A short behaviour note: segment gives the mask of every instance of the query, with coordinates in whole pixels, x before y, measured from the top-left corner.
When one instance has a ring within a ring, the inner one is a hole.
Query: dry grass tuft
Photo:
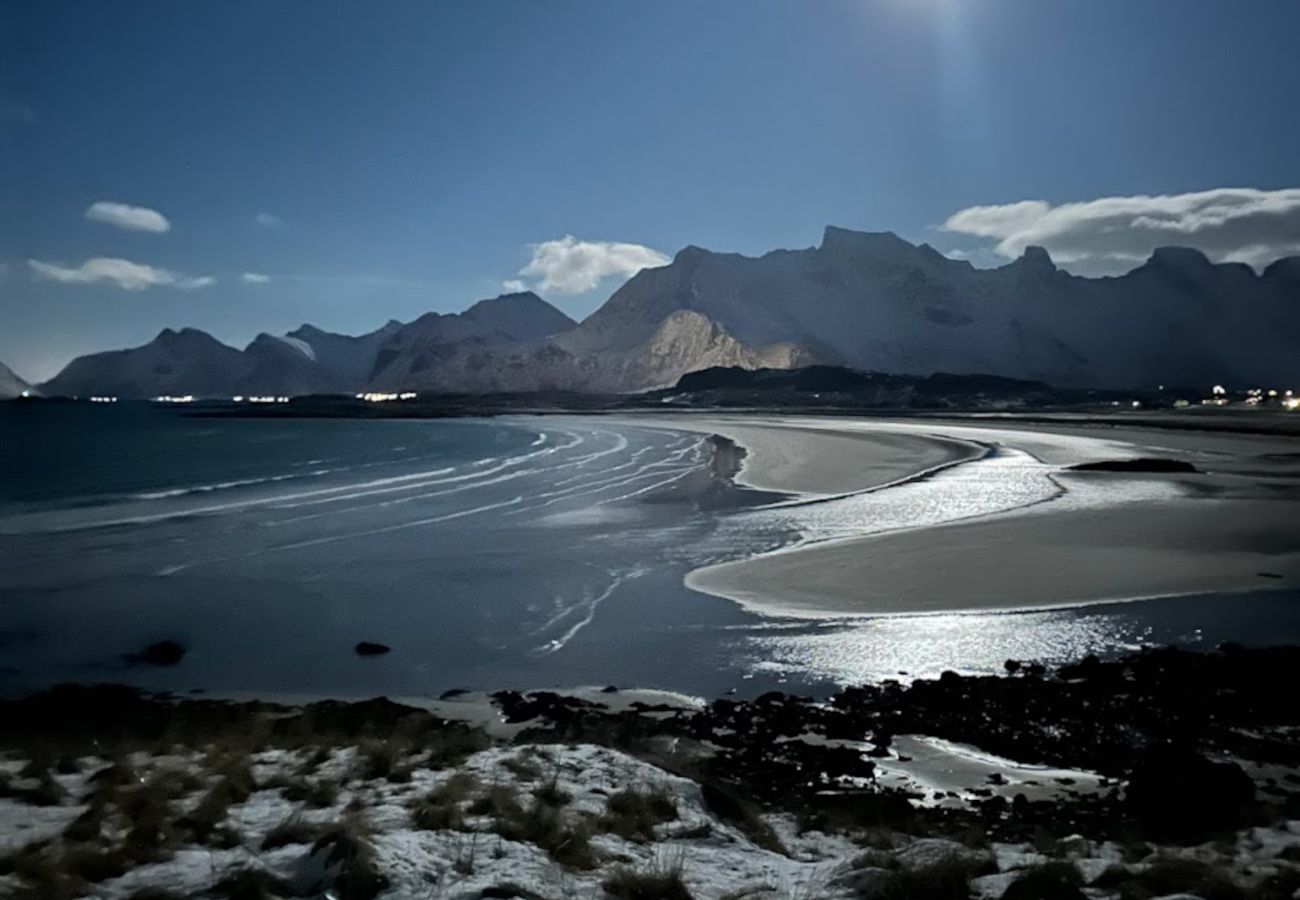
[[[601,884],[607,895],[612,900],[694,900],[682,878],[682,857],[677,856],[670,860],[659,862],[647,870],[637,870],[624,866],[617,867]]]
[[[665,788],[655,788],[648,790],[625,789],[608,797],[606,812],[598,821],[602,828],[627,840],[642,842],[654,840],[654,827],[677,819],[676,801]]]
[[[478,787],[478,780],[472,773],[458,772],[421,799],[411,805],[411,816],[414,827],[425,830],[463,830],[465,823],[461,805]]]
[[[388,886],[388,880],[378,869],[368,827],[359,817],[347,817],[335,827],[328,830],[317,839],[311,852],[314,857],[322,855],[328,874],[329,885],[322,885],[323,892],[339,900],[371,900]]]

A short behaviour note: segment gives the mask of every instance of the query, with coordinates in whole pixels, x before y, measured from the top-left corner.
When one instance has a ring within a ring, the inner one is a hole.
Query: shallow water
[[[1049,466],[1009,447],[920,481],[820,503],[772,503],[769,495],[750,495],[760,509],[719,502],[706,472],[710,455],[703,437],[655,427],[573,417],[430,421],[194,419],[144,405],[8,405],[0,414],[0,689],[13,692],[64,680],[122,680],[155,688],[286,694],[429,696],[450,688],[557,687],[607,683],[663,688],[711,697],[731,688],[748,695],[777,686],[817,692],[865,678],[998,669],[1007,657],[1060,659],[1150,642],[1296,639],[1300,634],[1294,603],[1267,594],[1250,600],[1184,599],[1045,613],[910,617],[812,624],[757,618],[727,601],[689,591],[681,580],[699,565],[793,545],[1050,503],[1135,501],[1142,498],[1063,493]],[[190,651],[174,670],[129,667],[122,656],[163,637],[180,640]],[[360,659],[350,650],[361,639],[391,645],[388,656]]]

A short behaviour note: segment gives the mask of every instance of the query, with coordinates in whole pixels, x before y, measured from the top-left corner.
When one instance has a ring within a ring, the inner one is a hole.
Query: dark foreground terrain
[[[1210,654],[1154,649],[1105,663],[1092,658],[1055,671],[1009,661],[1004,677],[962,677],[848,688],[824,703],[780,694],[697,707],[645,703],[610,687],[597,701],[544,692],[448,697],[421,709],[381,699],[296,705],[145,696],[119,686],[65,686],[0,705],[0,891],[12,897],[524,897],[1086,897],[1292,898],[1300,884],[1300,698],[1293,686],[1300,648],[1223,648]],[[931,791],[908,753],[924,741],[960,748],[995,766],[980,782]],[[909,767],[916,780],[900,784],[891,774]]]

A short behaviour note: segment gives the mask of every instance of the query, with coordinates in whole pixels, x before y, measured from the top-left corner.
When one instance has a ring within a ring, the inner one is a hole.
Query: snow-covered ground
[[[233,877],[264,872],[263,888],[285,896],[422,898],[685,896],[679,893],[628,893],[629,879],[645,878],[653,891],[681,887],[694,898],[815,898],[911,896],[890,891],[959,873],[977,898],[1000,898],[1012,883],[1052,861],[1064,862],[1090,897],[1118,897],[1122,881],[1173,868],[1189,879],[1204,866],[1242,888],[1300,876],[1300,822],[1239,832],[1233,841],[1179,849],[1126,846],[1069,838],[1046,845],[967,846],[948,840],[883,832],[839,834],[800,833],[792,816],[764,816],[765,837],[711,812],[699,784],[621,752],[592,745],[491,746],[443,769],[423,754],[389,756],[381,743],[369,742],[356,747],[263,750],[242,756],[210,751],[62,760],[47,770],[11,756],[0,765],[0,895],[36,887],[34,895],[130,898],[205,895]],[[233,796],[200,843],[192,828],[225,780]],[[163,810],[156,834],[146,835],[149,803]]]

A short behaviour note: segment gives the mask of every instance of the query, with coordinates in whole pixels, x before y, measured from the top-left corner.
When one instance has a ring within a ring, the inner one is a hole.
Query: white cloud
[[[156,286],[166,286],[189,290],[210,286],[217,280],[210,276],[187,276],[167,270],[118,258],[100,258],[87,259],[78,266],[72,267],[35,260],[28,260],[28,265],[37,279],[70,284],[109,284],[124,290],[137,291]]]
[[[240,277],[243,282],[251,284],[265,284],[271,281],[270,276],[264,274],[252,272],[245,272]]]
[[[666,265],[670,260],[664,254],[642,245],[625,243],[581,241],[570,234],[562,238],[531,245],[532,259],[517,273],[522,279],[513,279],[503,283],[506,290],[523,290],[530,284],[539,290],[563,294],[580,294],[593,289],[606,277],[629,278],[642,269]]]
[[[517,279],[510,279],[503,282],[502,286],[504,290],[514,293],[523,292],[528,290],[528,286],[524,281]]]
[[[164,233],[170,230],[171,225],[167,218],[155,210],[116,202],[100,201],[91,205],[84,214],[87,220],[108,224],[128,230],[156,233]]]
[[[1146,260],[1156,247],[1174,245],[1198,248],[1214,261],[1245,262],[1259,268],[1283,256],[1300,253],[1300,188],[1270,190],[1223,188],[1200,192],[1158,196],[1118,196],[1056,205],[1034,200],[1002,205],[969,207],[952,214],[942,226],[945,231],[996,240],[995,251],[1004,258],[1016,258],[1030,245],[1044,246],[1059,264],[1077,274],[1119,274]]]
[[[258,212],[254,218],[255,223],[262,227],[270,229],[284,229],[286,226],[285,222],[277,216],[268,212]]]

